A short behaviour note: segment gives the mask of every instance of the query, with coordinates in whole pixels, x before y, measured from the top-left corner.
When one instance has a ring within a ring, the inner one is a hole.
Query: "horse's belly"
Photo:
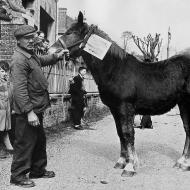
[[[163,114],[171,110],[177,103],[179,101],[180,97],[177,94],[174,96],[163,97],[156,99],[151,98],[149,97],[136,99],[138,100],[135,102],[135,108],[136,114],[147,115],[158,115]]]

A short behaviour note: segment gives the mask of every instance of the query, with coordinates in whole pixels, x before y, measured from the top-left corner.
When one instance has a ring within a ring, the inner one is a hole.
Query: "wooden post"
[[[0,40],[1,38],[1,19],[0,21]]]
[[[63,91],[63,95],[67,94],[66,93],[66,66],[65,55],[62,62],[63,62],[63,71],[64,75],[63,80],[63,87],[64,85]]]
[[[167,60],[169,57],[169,53],[170,49],[169,51],[170,45],[171,35],[170,30],[170,26],[168,29],[168,37],[167,50]]]

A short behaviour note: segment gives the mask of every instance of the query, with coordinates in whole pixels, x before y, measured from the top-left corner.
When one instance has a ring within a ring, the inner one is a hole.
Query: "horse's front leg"
[[[134,123],[134,116],[132,115],[127,114],[124,119],[123,123],[121,127],[122,127],[123,137],[123,146],[124,144],[123,152],[121,152],[122,156],[124,156],[126,159],[126,165],[123,171],[122,176],[126,177],[135,175],[138,163],[138,159],[136,153],[134,143],[135,138]]]
[[[134,110],[131,104],[122,104],[119,109],[117,115],[117,120],[116,124],[119,137],[120,137],[121,147],[121,153],[120,157],[115,166],[117,168],[124,168],[122,175],[123,176],[132,176],[136,174],[136,169],[138,161],[137,156],[135,151],[134,142],[134,137],[135,133],[134,128]]]
[[[112,114],[115,121],[117,131],[118,137],[119,135],[121,149],[120,156],[114,167],[116,169],[124,169],[126,165],[126,157],[124,153],[125,151],[126,153],[125,148],[124,141],[121,124],[121,118],[120,120],[121,116],[119,110],[115,108],[111,108],[110,106],[110,110]]]

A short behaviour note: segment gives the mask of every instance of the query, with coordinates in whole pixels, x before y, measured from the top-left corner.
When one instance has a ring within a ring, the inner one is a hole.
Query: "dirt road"
[[[89,130],[77,131],[67,128],[58,133],[52,130],[50,131],[51,135],[48,135],[48,169],[54,170],[56,173],[56,177],[52,179],[41,179],[35,180],[37,186],[31,189],[34,190],[103,190],[190,190],[190,172],[183,172],[173,168],[174,163],[181,155],[183,148],[185,137],[185,135],[179,115],[176,115],[177,111],[175,109],[170,112],[162,116],[153,117],[153,121],[154,129],[136,129],[136,148],[139,160],[139,166],[137,175],[131,178],[125,178],[121,177],[122,170],[116,170],[113,167],[119,156],[120,147],[118,138],[113,120],[111,116],[107,116],[102,120],[96,123],[92,123]],[[1,166],[0,181],[0,190],[13,190],[22,189],[15,186],[9,186],[9,174],[11,158],[0,162]],[[136,123],[139,124],[139,118],[137,115],[136,119]]]

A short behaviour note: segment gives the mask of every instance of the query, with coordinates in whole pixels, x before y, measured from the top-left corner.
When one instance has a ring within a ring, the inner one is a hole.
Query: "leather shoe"
[[[2,149],[1,151],[0,149],[0,159],[5,159],[10,157],[10,155],[6,150]]]
[[[42,174],[38,175],[39,174],[34,174],[30,173],[29,176],[29,178],[33,179],[40,178],[51,178],[55,177],[55,173],[52,171],[46,171]]]
[[[21,181],[21,179],[19,180],[11,178],[10,183],[10,184],[23,187],[26,188],[34,187],[35,185],[35,183],[31,180],[27,178],[23,178]]]
[[[83,130],[83,127],[80,125],[76,125],[75,124],[74,129],[79,130]]]

